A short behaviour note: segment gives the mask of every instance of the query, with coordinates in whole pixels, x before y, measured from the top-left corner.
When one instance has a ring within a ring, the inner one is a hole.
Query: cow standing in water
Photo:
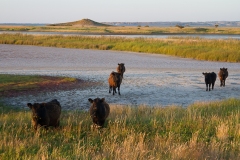
[[[211,84],[212,86],[212,91],[214,88],[214,86],[216,79],[217,76],[216,73],[212,72],[213,73],[202,73],[205,77],[206,91],[210,91],[211,89]]]
[[[218,74],[220,81],[220,87],[223,87],[221,86],[225,87],[225,83],[226,79],[228,76],[228,72],[227,68],[220,68],[220,70]]]
[[[117,87],[118,89],[118,94],[121,95],[120,92],[120,86],[122,82],[123,76],[124,73],[126,69],[125,68],[124,63],[120,63],[120,65],[118,62],[117,72],[112,71],[112,72],[109,77],[108,79],[109,85],[109,92],[110,94],[113,89],[113,96],[116,92],[117,94],[116,89]]]

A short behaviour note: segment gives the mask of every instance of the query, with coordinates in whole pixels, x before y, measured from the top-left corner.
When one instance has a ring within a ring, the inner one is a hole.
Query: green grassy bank
[[[137,38],[110,37],[105,37],[103,36],[99,37],[77,36],[63,36],[59,35],[55,36],[44,36],[16,34],[0,34],[0,44],[7,44],[28,45],[45,46],[50,47],[71,48],[88,49],[111,50],[126,51],[139,52],[150,53],[163,54],[185,58],[192,58],[198,60],[216,61],[231,62],[240,62],[240,40],[228,39],[224,40],[206,39],[196,38],[198,37],[188,38],[173,37],[166,39],[159,39]]]
[[[89,114],[84,111],[63,111],[61,118],[61,128],[57,130],[53,129],[46,131],[42,129],[35,132],[31,126],[31,115],[29,110],[21,110],[11,109],[7,106],[0,104],[0,133],[0,159],[4,160],[17,159],[240,159],[240,100],[236,99],[229,99],[224,101],[201,104],[195,104],[186,108],[176,107],[159,108],[157,107],[153,108],[145,106],[132,107],[130,106],[111,106],[111,113],[104,128],[97,130],[91,128],[92,123]]]
[[[57,86],[60,84],[73,83],[77,81],[77,79],[76,78],[64,77],[52,77],[48,76],[28,75],[16,75],[4,74],[0,74],[0,96],[3,96],[13,92],[15,93],[20,92],[26,92],[29,90],[34,90],[32,89],[39,90],[45,86]]]
[[[155,34],[240,34],[240,27],[217,27],[217,28],[213,26],[211,27],[187,27],[187,26],[181,29],[180,28],[175,26],[169,27],[164,27],[142,26],[87,26],[83,25],[71,26],[18,26],[4,25],[0,25],[0,31],[17,31],[38,32],[68,32],[83,33],[104,34],[149,34],[147,35]]]

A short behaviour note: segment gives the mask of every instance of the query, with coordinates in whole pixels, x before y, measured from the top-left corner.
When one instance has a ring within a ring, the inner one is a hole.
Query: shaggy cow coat
[[[51,101],[46,103],[38,103],[30,104],[32,103],[27,103],[27,106],[31,109],[32,113],[32,123],[34,127],[35,130],[37,130],[37,127],[40,126],[40,127],[42,126],[48,129],[49,126],[52,126],[56,128],[59,127],[60,123],[61,106],[59,102],[55,99]]]
[[[124,71],[125,72],[126,71],[124,63],[118,63],[117,72],[121,74],[123,78]]]
[[[91,104],[91,106],[89,110],[90,114],[91,117],[94,124],[95,125],[101,127],[104,125],[105,121],[108,116],[110,112],[110,108],[108,104],[103,97],[102,99],[98,98],[94,99],[94,100],[90,98],[88,100]]]
[[[210,91],[211,89],[211,84],[212,86],[212,91],[214,89],[214,85],[216,80],[217,75],[216,77],[216,73],[212,72],[213,73],[202,73],[205,77],[206,91]]]
[[[113,71],[109,76],[108,80],[109,84],[109,92],[110,94],[113,89],[113,96],[116,92],[117,94],[116,89],[117,87],[118,89],[118,94],[121,95],[120,92],[120,86],[122,82],[123,77],[122,76],[121,74]]]
[[[120,92],[120,86],[122,82],[124,72],[126,71],[124,63],[118,63],[117,72],[112,71],[112,72],[109,76],[108,80],[109,84],[109,92],[110,94],[113,89],[113,96],[116,92],[117,94],[116,89],[117,87],[118,89],[118,94],[121,95]]]
[[[228,72],[227,68],[220,68],[220,70],[218,74],[218,76],[220,80],[220,87],[223,87],[221,86],[225,87],[225,83],[226,79],[228,76]]]

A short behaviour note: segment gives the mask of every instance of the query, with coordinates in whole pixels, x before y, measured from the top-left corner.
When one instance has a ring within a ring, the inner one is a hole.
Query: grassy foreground
[[[49,47],[72,48],[90,49],[109,50],[128,51],[150,53],[163,54],[185,58],[191,58],[199,60],[217,61],[230,62],[240,62],[240,40],[228,39],[224,40],[208,39],[196,38],[198,37],[187,38],[173,37],[165,39],[134,38],[112,37],[107,37],[103,36],[99,37],[79,36],[63,36],[59,35],[55,36],[32,35],[16,34],[0,34],[0,44],[7,44],[28,45],[45,46]]]
[[[92,123],[89,114],[85,111],[63,111],[61,118],[61,128],[57,130],[53,129],[46,131],[41,129],[35,132],[31,126],[31,115],[29,110],[20,110],[12,109],[0,103],[0,160],[21,159],[240,159],[240,99],[230,99],[219,102],[193,104],[187,108],[175,107],[174,106],[165,108],[157,107],[153,108],[145,106],[132,107],[130,106],[111,106],[111,111],[104,128],[97,130],[91,128]]]

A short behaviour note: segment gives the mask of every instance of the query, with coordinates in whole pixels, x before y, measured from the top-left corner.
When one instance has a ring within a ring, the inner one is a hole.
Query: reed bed
[[[110,34],[108,33],[115,34],[163,34],[161,33],[170,34],[202,34],[240,34],[240,28],[238,27],[219,27],[215,28],[214,26],[210,27],[193,27],[187,26],[181,29],[179,27],[173,26],[166,27],[142,26],[87,26],[83,25],[71,26],[18,26],[4,25],[0,25],[0,31],[19,31],[40,32],[70,32],[83,33],[106,34]]]
[[[5,93],[15,91],[15,92],[22,91],[26,91],[30,89],[39,88],[40,86],[53,85],[57,85],[67,83],[73,83],[77,81],[77,79],[76,78],[66,77],[53,77],[47,76],[29,75],[18,75],[4,74],[0,74],[0,96]]]
[[[15,109],[0,103],[0,133],[0,159],[4,160],[15,159],[177,159],[240,159],[240,99],[230,99],[221,101],[208,103],[197,103],[184,108],[176,106],[171,106],[163,108],[160,106],[153,107],[143,106],[118,106],[110,105],[111,111],[106,124],[102,129],[94,129],[91,127],[92,123],[89,114],[85,111],[63,111],[61,118],[61,128],[48,130],[40,129],[35,132],[31,125],[31,117],[30,110],[26,109]]]
[[[11,34],[1,34],[0,43],[1,44],[31,45],[53,47],[68,48],[88,49],[109,50],[127,51],[136,52],[152,53],[159,54],[163,54],[185,58],[190,58],[198,60],[216,61],[229,62],[240,62],[240,40],[232,39],[220,40],[210,39],[206,39],[195,37],[188,38],[172,37],[165,39],[141,38],[135,38],[113,37],[102,36],[98,37],[84,36],[67,36],[57,35],[53,36],[49,35],[47,36],[39,35]]]

